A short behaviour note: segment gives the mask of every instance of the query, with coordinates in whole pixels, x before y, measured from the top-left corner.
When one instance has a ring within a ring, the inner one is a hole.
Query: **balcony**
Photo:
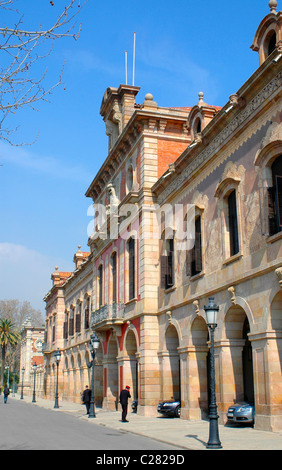
[[[119,325],[123,324],[124,320],[125,312],[125,307],[123,303],[112,303],[114,304],[106,305],[101,307],[97,310],[92,312],[91,317],[91,329],[100,329],[98,330],[108,329],[109,326],[115,325]]]

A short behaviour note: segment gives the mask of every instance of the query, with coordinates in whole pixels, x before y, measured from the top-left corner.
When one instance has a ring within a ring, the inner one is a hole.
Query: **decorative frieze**
[[[236,132],[248,118],[253,117],[258,109],[262,106],[264,102],[270,98],[275,92],[281,89],[282,81],[282,72],[278,72],[280,73],[264,87],[245,107],[211,142],[196,158],[192,160],[176,179],[163,191],[159,197],[159,203],[161,203],[167,199],[169,195],[180,188],[185,182],[189,180],[194,172],[199,169],[199,167],[208,161],[213,156],[218,153],[221,147],[226,144],[229,138],[233,137]]]

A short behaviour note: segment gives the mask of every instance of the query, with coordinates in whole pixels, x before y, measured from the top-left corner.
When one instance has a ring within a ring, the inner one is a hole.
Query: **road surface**
[[[0,450],[112,450],[178,450],[166,444],[147,438],[141,436],[133,435],[125,431],[120,431],[111,429],[80,418],[71,413],[63,412],[41,408],[35,404],[22,402],[11,397],[8,398],[8,404],[3,404],[3,395],[0,398]]]

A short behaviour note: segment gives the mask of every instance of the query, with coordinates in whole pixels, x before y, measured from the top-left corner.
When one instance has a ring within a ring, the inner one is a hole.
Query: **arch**
[[[272,12],[266,16],[261,22],[257,30],[252,44],[251,49],[259,53],[259,65],[261,65],[275,49],[278,43],[281,38],[281,12],[276,13],[275,9],[270,11]]]
[[[118,347],[118,342],[116,334],[113,331],[109,338],[106,357],[105,360],[106,369],[107,373],[106,378],[106,390],[104,390],[106,397],[106,405],[108,409],[117,409],[118,403],[118,397],[119,393],[118,388],[119,383],[118,372],[118,364],[117,360],[119,348]]]
[[[282,290],[280,289],[273,297],[270,306],[270,313],[268,322],[268,326],[272,329],[270,330],[278,331],[282,331]]]
[[[135,326],[131,325],[130,326],[127,330],[126,329],[124,340],[124,349],[128,356],[135,354],[139,351],[138,336],[137,330],[136,330]]]
[[[223,401],[229,405],[237,402],[244,401],[254,402],[253,358],[251,342],[249,340],[249,335],[253,326],[252,318],[250,318],[250,308],[247,312],[242,305],[247,306],[243,299],[236,298],[236,303],[229,307],[225,313],[222,331],[222,342],[223,346],[221,355],[222,373],[225,377],[225,381],[221,384],[223,392]]]
[[[208,328],[206,322],[203,317],[197,315],[194,319],[191,326],[191,340],[193,345],[196,346],[207,346],[207,342],[209,335]]]
[[[163,366],[162,370],[163,378],[163,394],[164,400],[172,399],[175,400],[181,400],[181,389],[180,366],[180,358],[178,350],[179,346],[179,338],[178,334],[177,329],[174,325],[170,323],[167,328],[165,334],[165,346],[166,350],[163,357]]]
[[[257,153],[254,164],[259,167],[263,169],[267,167],[271,167],[274,161],[278,156],[282,154],[282,140],[278,139],[269,143],[265,146]]]
[[[125,355],[123,365],[123,371],[122,373],[123,383],[120,384],[120,388],[125,386],[125,383],[131,387],[131,396],[133,400],[138,400],[139,378],[138,361],[137,357],[138,349],[138,341],[136,331],[131,327],[127,329],[126,334],[124,340],[124,351]]]

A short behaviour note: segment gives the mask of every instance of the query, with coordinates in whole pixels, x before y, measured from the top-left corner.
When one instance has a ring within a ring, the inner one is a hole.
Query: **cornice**
[[[225,106],[215,117],[203,132],[205,142],[202,141],[199,146],[192,148],[187,148],[178,159],[175,163],[175,172],[168,175],[165,182],[160,181],[156,182],[152,189],[158,196],[158,202],[162,203],[177,190],[189,181],[193,174],[206,164],[212,158],[217,155],[220,150],[239,132],[246,123],[260,112],[267,106],[271,106],[273,95],[281,93],[282,77],[281,69],[251,100],[246,100],[246,106],[235,114],[230,113],[230,115],[226,112],[228,105]],[[224,126],[219,122],[223,120]],[[241,91],[245,89],[245,87],[241,87]],[[219,129],[218,133],[215,129]],[[163,188],[164,184],[167,187]]]
[[[185,127],[188,113],[186,109],[181,110],[172,108],[156,108],[156,110],[148,110],[142,109],[136,109],[120,136],[86,192],[86,197],[90,197],[94,200],[102,194],[108,183],[110,183],[117,173],[129,154],[133,152],[144,132],[156,136],[160,138],[169,138],[170,134],[165,134],[165,127],[169,121],[173,121],[182,122]],[[157,133],[151,131],[157,129]]]

